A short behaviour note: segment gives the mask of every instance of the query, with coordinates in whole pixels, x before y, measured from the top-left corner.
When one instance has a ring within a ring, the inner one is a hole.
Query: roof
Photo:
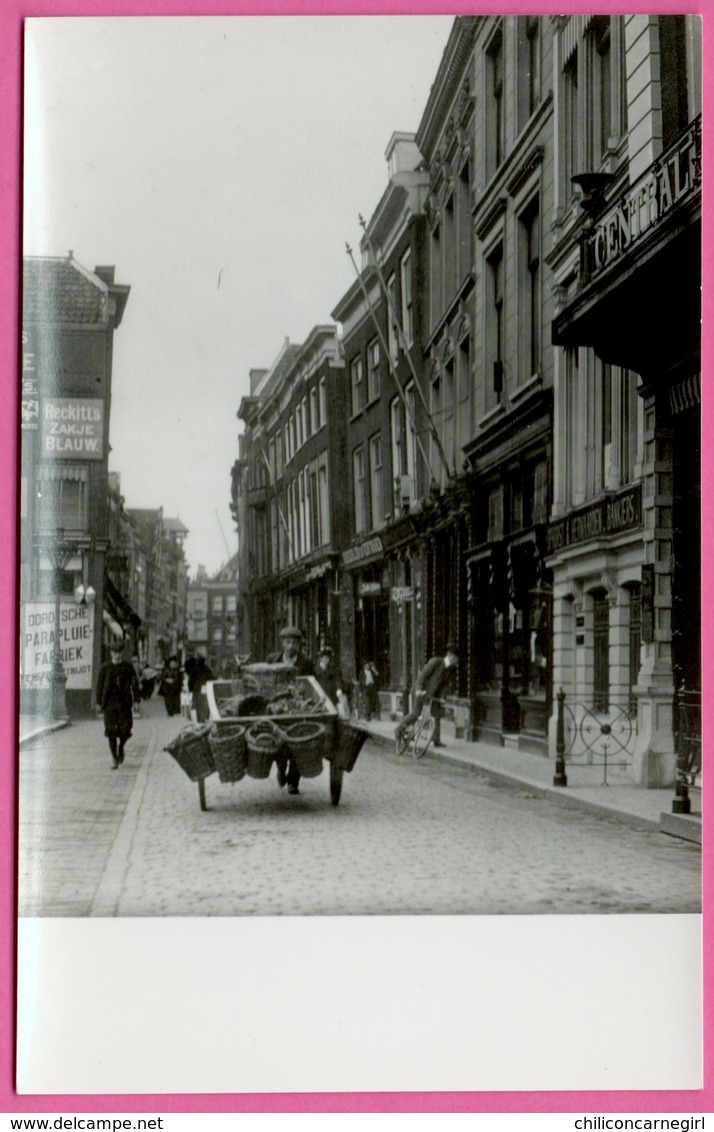
[[[233,582],[238,578],[239,564],[239,552],[237,552],[230,560],[219,569],[210,581],[217,582]]]
[[[265,403],[281,381],[301,351],[303,345],[286,342],[278,358],[264,380],[258,387],[256,391],[260,399],[261,404]]]
[[[23,321],[28,322],[63,323],[105,326],[113,313],[115,324],[119,324],[129,291],[128,287],[111,284],[73,259],[71,255],[64,258],[42,257],[24,257],[23,262]],[[116,311],[111,303],[109,299],[116,299]]]
[[[164,530],[170,533],[174,533],[183,535],[189,533],[188,529],[179,518],[163,518],[162,522]]]

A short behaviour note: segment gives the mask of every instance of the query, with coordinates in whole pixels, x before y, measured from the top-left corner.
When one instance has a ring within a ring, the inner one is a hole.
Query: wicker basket
[[[335,751],[333,761],[334,767],[351,773],[361,749],[368,737],[368,731],[340,718],[338,725]]]
[[[318,776],[322,771],[322,763],[327,731],[325,726],[316,722],[304,721],[290,724],[280,729],[285,742],[301,776],[308,778]]]
[[[209,740],[211,751],[220,781],[233,783],[239,781],[245,776],[247,768],[245,727],[239,724],[219,725],[214,724],[209,735]]]
[[[276,729],[269,722],[255,724],[248,729],[245,736],[247,751],[247,773],[251,778],[262,779],[269,777],[271,766],[277,752],[281,744],[281,739]]]
[[[266,663],[245,664],[241,669],[237,683],[240,689],[246,694],[256,692],[267,695],[287,685],[294,679],[295,673],[294,666],[284,663]]]
[[[212,724],[188,725],[164,748],[178,763],[192,781],[198,781],[214,773],[216,769],[209,740],[209,734]]]

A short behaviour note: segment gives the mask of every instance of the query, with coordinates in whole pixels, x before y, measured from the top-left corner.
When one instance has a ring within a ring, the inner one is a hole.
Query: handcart
[[[302,778],[317,777],[328,763],[330,800],[333,806],[339,805],[344,775],[351,772],[367,735],[366,730],[341,717],[335,706],[314,677],[297,675],[290,664],[245,664],[235,677],[210,681],[205,688],[210,717],[209,723],[187,725],[166,748],[191,780],[197,783],[201,810],[207,810],[205,780],[215,773],[222,783],[237,783],[245,777],[269,779],[273,762],[283,766],[288,758],[295,762]]]

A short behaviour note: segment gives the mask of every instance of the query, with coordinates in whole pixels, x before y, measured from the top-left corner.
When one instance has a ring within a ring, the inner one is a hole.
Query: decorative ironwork
[[[565,777],[565,761],[575,765],[603,768],[603,786],[608,786],[608,769],[631,767],[638,722],[631,714],[629,700],[622,705],[614,705],[611,700],[606,712],[594,706],[579,702],[565,703],[565,693],[561,690],[558,696],[558,719],[556,776]]]
[[[687,689],[683,683],[675,691],[673,728],[676,757],[676,772],[675,795],[672,805],[672,813],[691,813],[690,788],[701,785],[702,763],[701,720],[701,691],[697,689]]]

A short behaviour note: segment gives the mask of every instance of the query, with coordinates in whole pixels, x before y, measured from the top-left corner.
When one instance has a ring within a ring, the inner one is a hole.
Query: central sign
[[[639,527],[642,521],[641,485],[637,484],[623,492],[605,497],[591,505],[571,512],[564,517],[550,524],[547,530],[547,555],[555,554],[569,546],[627,531]]]

